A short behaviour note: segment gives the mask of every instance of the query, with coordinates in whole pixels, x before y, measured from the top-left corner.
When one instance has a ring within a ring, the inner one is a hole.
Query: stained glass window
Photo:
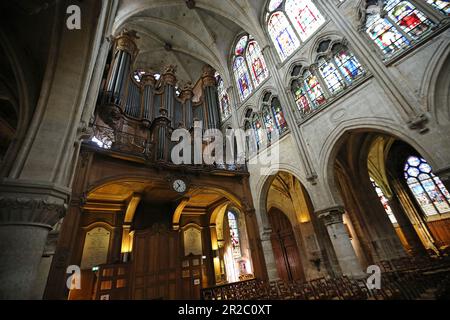
[[[248,40],[248,36],[245,36],[241,37],[236,46],[235,51],[235,55],[239,56],[244,54],[245,50]]]
[[[450,194],[438,177],[433,174],[432,169],[425,159],[414,156],[412,156],[407,161],[404,168],[405,178],[409,187],[414,195],[425,214],[428,216],[450,212]]]
[[[274,12],[270,17],[268,21],[268,30],[273,42],[282,61],[283,61],[292,54],[294,50],[298,48],[300,44],[298,39],[295,34],[291,26],[283,12]]]
[[[333,47],[334,56],[334,60],[337,66],[349,83],[365,73],[365,72],[361,65],[354,55],[344,46],[340,45]]]
[[[241,100],[244,100],[252,93],[253,89],[259,86],[261,82],[268,78],[269,74],[266,64],[259,45],[250,35],[244,35],[239,40],[236,45],[234,52],[235,54],[233,66],[233,70],[238,88]]]
[[[274,98],[273,100],[272,98],[271,109],[273,114],[276,122],[276,125],[278,129],[280,134],[287,129],[287,124],[280,102],[278,98]]]
[[[289,18],[294,26],[296,30],[299,34],[302,41],[304,41],[310,37],[325,21],[316,6],[309,0],[287,0],[285,4],[285,10]]]
[[[252,120],[252,127],[255,135],[257,148],[261,148],[264,141],[264,132],[262,124],[257,115],[258,114],[254,114]]]
[[[242,100],[243,100],[249,96],[253,90],[249,75],[244,58],[242,56],[238,56],[237,58],[236,56],[233,66],[233,71],[235,75],[238,88],[241,99]]]
[[[240,240],[238,224],[237,218],[235,213],[231,211],[228,211],[228,222],[230,234],[230,240],[232,248],[233,257],[236,259],[241,257],[241,251]]]
[[[296,104],[301,114],[304,115],[308,114],[313,111],[313,107],[310,103],[306,95],[303,85],[303,83],[298,80],[294,80],[292,83],[291,88],[292,93],[293,93]]]
[[[383,52],[387,56],[391,55],[397,52],[403,48],[409,46],[410,42],[385,18],[381,18],[379,14],[371,14],[373,15],[368,15],[366,23],[366,31],[370,37]]]
[[[268,7],[269,12],[271,12],[278,8],[279,6],[280,8],[280,6],[283,1],[284,0],[271,0]]]
[[[415,40],[427,34],[432,28],[434,24],[424,13],[416,8],[410,1],[392,0],[386,0],[383,9],[387,14],[382,18],[376,7],[368,8],[366,23],[366,31],[372,39],[380,48],[387,57],[402,49],[411,45],[410,40]]]
[[[306,90],[310,98],[310,99],[316,106],[324,104],[326,101],[323,91],[318,80],[316,76],[309,71],[305,71],[303,75]]]
[[[376,182],[371,178],[370,179],[372,184],[378,196],[380,201],[384,208],[384,209],[390,220],[393,224],[397,223],[397,221],[389,204],[389,202],[382,190]]]
[[[450,1],[448,0],[426,0],[427,2],[428,3],[432,5],[435,8],[448,15],[450,15]]]
[[[265,127],[266,127],[268,139],[270,142],[272,138],[272,133],[275,129],[274,119],[273,118],[272,114],[267,106],[263,109],[263,110],[262,114]]]
[[[256,41],[251,41],[248,45],[246,59],[247,57],[247,62],[250,69],[255,86],[257,86],[264,80],[268,77],[268,72],[266,64],[259,45]]]
[[[416,39],[420,37],[423,33],[431,29],[432,23],[426,16],[408,1],[392,0],[388,0],[385,9],[388,13],[388,15],[393,21],[399,25],[401,29],[412,37]]]
[[[340,91],[345,87],[345,83],[341,75],[332,62],[327,61],[325,58],[319,58],[318,64],[319,70],[329,89],[332,94],[334,94]]]
[[[231,115],[231,111],[229,97],[227,91],[225,87],[224,82],[220,76],[217,77],[218,81],[218,92],[220,105],[222,120],[224,120],[230,116]]]

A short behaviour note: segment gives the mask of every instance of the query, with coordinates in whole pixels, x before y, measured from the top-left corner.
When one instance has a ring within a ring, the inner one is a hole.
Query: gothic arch
[[[331,132],[325,141],[319,155],[319,159],[321,159],[319,166],[325,190],[330,197],[329,201],[334,204],[337,203],[341,204],[342,202],[336,183],[334,176],[334,168],[335,160],[344,140],[345,136],[352,132],[378,132],[384,134],[389,135],[404,141],[409,144],[424,156],[433,166],[434,162],[434,157],[407,134],[402,130],[398,130],[398,125],[385,119],[374,119],[370,122],[368,118],[366,121],[356,120],[347,121],[342,123]],[[391,128],[388,130],[385,128]]]
[[[421,86],[421,96],[428,98],[424,102],[426,111],[431,113],[435,121],[439,124],[450,121],[450,95],[449,91],[450,85],[450,44],[448,43],[441,46],[434,54],[426,69],[427,71],[424,76]]]
[[[317,58],[321,53],[316,52],[318,49],[320,44],[325,41],[330,41],[329,48],[331,48],[334,44],[339,43],[343,43],[344,39],[342,35],[336,32],[332,31],[327,31],[329,32],[324,32],[319,34],[313,39],[314,41],[313,43],[310,47],[308,55],[309,65],[310,65],[316,62]]]

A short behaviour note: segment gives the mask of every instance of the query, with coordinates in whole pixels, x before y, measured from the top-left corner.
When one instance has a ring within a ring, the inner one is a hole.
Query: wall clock
[[[179,193],[183,193],[186,192],[187,187],[186,182],[180,179],[175,179],[172,184],[173,189],[177,192]]]

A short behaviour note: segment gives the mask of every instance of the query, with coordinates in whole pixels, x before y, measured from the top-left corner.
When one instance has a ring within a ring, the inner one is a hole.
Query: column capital
[[[335,207],[334,207],[326,209],[316,212],[320,220],[321,219],[322,219],[326,227],[327,226],[335,224],[343,223],[343,215],[345,211],[343,207],[339,206]]]
[[[63,188],[59,188],[53,185],[49,185],[34,183],[30,182],[26,183],[14,181],[1,181],[0,186],[0,225],[36,225],[50,229],[63,217],[66,212],[70,191]]]
[[[66,209],[66,204],[50,200],[26,197],[6,197],[0,196],[0,225],[39,225],[51,229],[53,225],[63,217]]]
[[[271,239],[272,229],[268,228],[264,228],[264,229],[261,233],[260,235],[261,241],[269,241]]]

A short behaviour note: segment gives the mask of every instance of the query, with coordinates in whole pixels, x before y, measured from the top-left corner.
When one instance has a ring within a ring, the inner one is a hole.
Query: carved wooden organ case
[[[188,82],[183,84],[177,83],[176,72],[176,66],[170,65],[164,67],[159,78],[150,72],[141,74],[140,81],[135,80],[133,64],[139,50],[134,40],[138,39],[135,31],[124,31],[114,39],[110,62],[106,69],[96,110],[94,124],[94,137],[93,142],[106,149],[113,151],[141,156],[150,161],[170,162],[170,152],[172,147],[176,142],[171,142],[171,135],[174,129],[184,128],[193,133],[194,121],[201,121],[204,129],[218,129],[220,125],[219,102],[217,91],[217,83],[214,69],[208,65],[204,66],[202,75],[195,86]]]

